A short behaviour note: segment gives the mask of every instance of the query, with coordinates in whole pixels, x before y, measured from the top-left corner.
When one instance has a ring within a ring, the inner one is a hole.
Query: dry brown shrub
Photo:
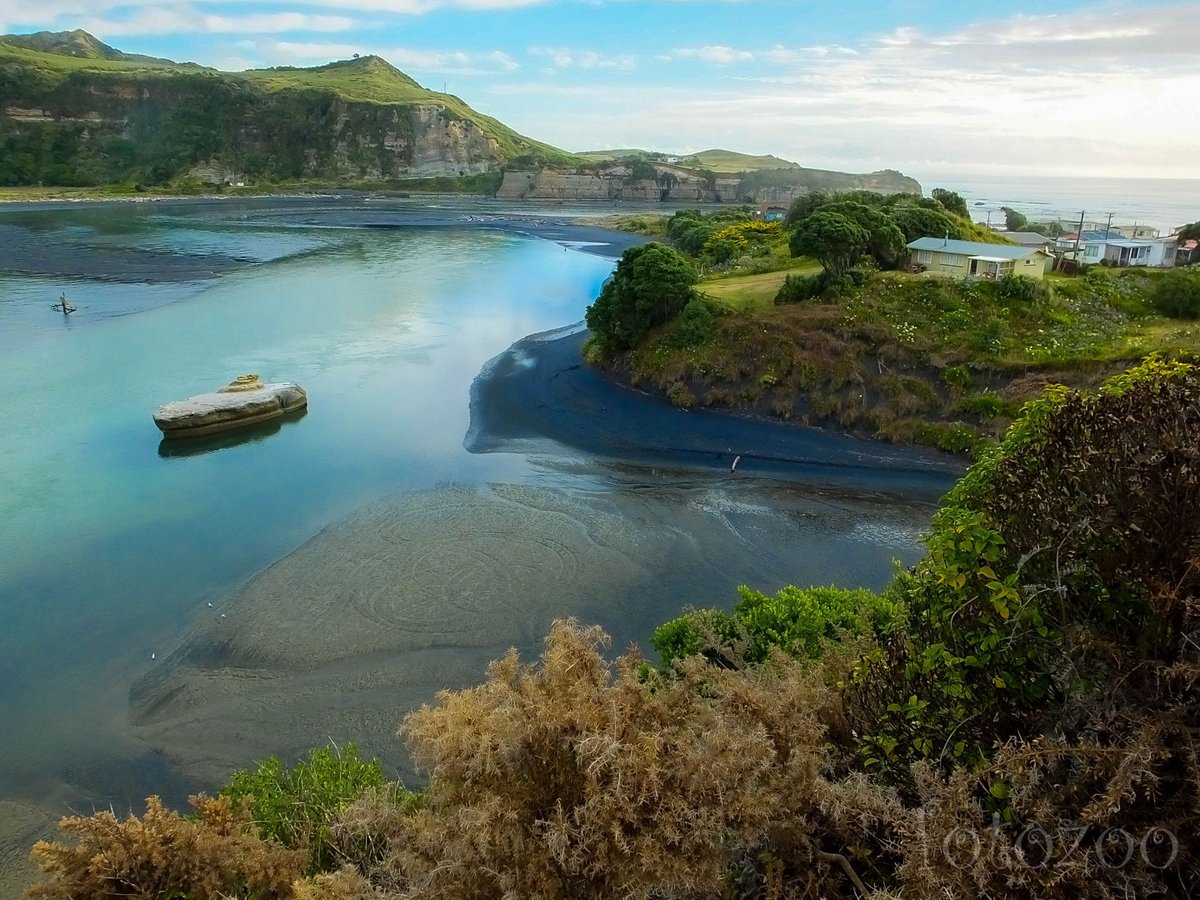
[[[392,865],[406,873],[410,897],[569,898],[641,896],[679,897],[721,891],[735,871],[751,886],[764,884],[763,860],[773,860],[776,884],[791,883],[790,896],[840,896],[849,884],[842,832],[863,835],[889,801],[863,781],[844,786],[825,781],[826,749],[823,719],[834,700],[818,671],[789,660],[741,672],[715,670],[696,658],[683,663],[675,678],[641,677],[636,650],[609,664],[600,653],[608,641],[601,630],[558,621],[552,628],[539,666],[522,665],[514,652],[492,665],[485,684],[470,690],[441,694],[438,705],[410,714],[402,729],[417,764],[432,774],[425,808],[406,822],[407,842],[396,845]],[[824,834],[835,846],[824,850],[813,835]]]
[[[64,818],[58,827],[75,840],[71,843],[40,841],[31,852],[41,869],[43,880],[27,889],[28,896],[42,900],[91,900],[102,897],[144,898],[148,900],[185,896],[190,900],[220,900],[245,897],[257,900],[283,900],[292,896],[292,884],[299,874],[305,855],[260,839],[246,819],[235,815],[228,798],[190,797],[197,818],[189,820],[163,807],[158,797],[149,797],[145,814],[120,820],[110,812]]]
[[[336,872],[317,875],[309,879],[296,882],[294,886],[294,900],[374,900],[383,898],[362,874],[352,868],[344,868]]]
[[[917,771],[925,803],[910,814],[902,830],[906,857],[899,871],[908,898],[960,897],[1053,900],[1082,897],[1112,899],[1138,897],[1191,898],[1200,890],[1200,849],[1196,845],[1200,794],[1195,739],[1176,724],[1127,723],[1121,733],[1106,729],[1074,741],[1045,737],[1005,746],[990,765],[978,772],[960,768],[944,779],[927,766]],[[1015,824],[1005,824],[988,799],[994,790],[1004,795]]]

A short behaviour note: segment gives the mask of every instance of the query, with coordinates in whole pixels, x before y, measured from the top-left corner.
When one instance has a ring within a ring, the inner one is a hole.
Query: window
[[[1090,244],[1086,246],[1085,254],[1085,258],[1097,258],[1100,254],[1100,245],[1094,244]]]
[[[928,250],[919,250],[917,253],[917,262],[921,264],[929,264],[932,260],[932,252]]]
[[[946,266],[962,266],[964,259],[963,255],[959,254],[942,253],[940,263]]]

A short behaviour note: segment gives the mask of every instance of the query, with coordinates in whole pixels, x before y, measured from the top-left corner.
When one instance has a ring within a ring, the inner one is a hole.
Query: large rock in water
[[[155,410],[154,421],[166,438],[196,437],[218,433],[267,421],[307,407],[306,391],[294,383],[262,383],[256,375],[242,376],[219,391],[197,395],[184,400],[167,403]]]

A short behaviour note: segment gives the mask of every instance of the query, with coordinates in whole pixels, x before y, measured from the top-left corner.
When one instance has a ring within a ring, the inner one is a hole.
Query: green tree
[[[1180,241],[1200,240],[1200,220],[1184,227],[1180,231],[1178,236]]]
[[[631,349],[653,328],[668,321],[681,311],[693,296],[692,286],[699,280],[698,273],[690,261],[676,250],[659,243],[652,242],[626,251],[619,262],[613,276],[604,286],[599,296],[587,309],[586,321],[604,353],[609,354]]]
[[[935,188],[932,192],[932,198],[937,201],[948,211],[964,218],[970,220],[970,213],[965,201],[957,192],[942,188]]]
[[[811,191],[796,198],[792,203],[784,220],[785,227],[791,229],[797,226],[820,208],[830,201],[830,196],[822,191]]]
[[[1150,296],[1150,304],[1161,314],[1171,318],[1192,320],[1200,318],[1200,273],[1190,268],[1168,271],[1159,279]]]
[[[953,239],[969,239],[960,221],[945,212],[939,205],[937,209],[931,209],[920,206],[898,206],[890,211],[889,218],[903,233],[906,243],[925,236],[939,237],[949,237]]]
[[[866,251],[880,268],[887,269],[894,268],[904,256],[906,243],[903,232],[897,227],[885,211],[869,207],[857,201],[837,199],[823,207],[821,211],[828,211],[840,214],[851,220],[868,234]]]
[[[1028,224],[1028,220],[1025,215],[1014,209],[1007,207],[1002,207],[1005,217],[1006,230],[1011,231],[1020,231],[1025,229]]]
[[[788,244],[793,256],[809,256],[818,260],[826,272],[832,275],[840,276],[852,269],[867,251],[871,237],[869,232],[843,213],[822,208],[805,219],[792,233]]]

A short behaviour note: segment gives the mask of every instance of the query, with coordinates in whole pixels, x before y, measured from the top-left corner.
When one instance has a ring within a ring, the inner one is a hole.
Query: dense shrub
[[[486,682],[474,689],[441,695],[438,704],[410,715],[403,728],[417,765],[432,774],[427,807],[414,815],[406,863],[411,896],[471,898],[520,897],[545,898],[676,897],[722,894],[730,876],[764,858],[814,895],[839,896],[851,890],[842,867],[825,860],[843,858],[820,848],[813,823],[826,820],[826,838],[836,846],[867,836],[874,819],[859,795],[886,809],[887,797],[856,784],[841,788],[822,776],[825,739],[822,721],[831,694],[820,671],[805,671],[786,661],[749,672],[717,671],[695,657],[678,668],[674,678],[643,680],[640,657],[630,652],[611,665],[600,655],[607,642],[601,632],[561,622],[552,627],[540,665],[522,666],[514,652],[491,666]]]
[[[1019,275],[1009,274],[1002,277],[993,282],[995,296],[999,301],[1007,303],[1025,303],[1029,304],[1048,301],[1051,296],[1051,288],[1043,281]]]
[[[90,900],[113,897],[159,900],[182,898],[189,900],[222,900],[233,897],[248,900],[282,900],[291,896],[293,880],[300,875],[304,855],[260,838],[247,818],[236,813],[229,798],[192,797],[195,818],[187,818],[164,808],[157,797],[149,797],[145,814],[120,820],[110,812],[64,818],[58,826],[73,842],[38,842],[31,853],[42,871],[42,881],[28,889],[29,896],[41,900]]]
[[[1094,397],[1056,388],[1029,406],[1003,442],[969,472],[936,516],[926,555],[901,591],[912,615],[903,645],[864,664],[867,702],[880,716],[876,729],[865,727],[870,759],[903,775],[904,761],[924,757],[982,760],[997,743],[1068,724],[1067,710],[1118,679],[1125,691],[1144,689],[1138,712],[1167,700],[1172,690],[1166,669],[1200,657],[1191,635],[1197,626],[1194,602],[1200,595],[1200,522],[1194,513],[1200,503],[1200,378],[1190,366],[1154,361],[1112,381]]]
[[[676,318],[672,326],[668,341],[671,346],[677,348],[688,348],[702,344],[710,340],[713,334],[714,314],[707,302],[699,298],[692,298]]]
[[[1200,272],[1189,269],[1179,269],[1166,273],[1159,279],[1150,296],[1150,302],[1154,309],[1163,315],[1171,318],[1191,320],[1200,318]]]
[[[235,808],[251,817],[261,836],[287,847],[307,851],[310,871],[328,871],[337,867],[338,860],[332,846],[332,826],[342,812],[366,792],[383,788],[384,780],[378,760],[363,761],[353,743],[341,748],[331,746],[312,750],[307,757],[289,770],[274,756],[260,762],[254,771],[237,771],[221,795],[229,798]]]
[[[868,282],[866,273],[858,269],[853,269],[843,274],[834,274],[824,271],[810,275],[790,275],[786,277],[774,300],[775,304],[797,303],[817,298],[834,299],[844,295]]]
[[[818,658],[828,643],[847,635],[879,635],[889,633],[903,618],[903,611],[893,598],[862,589],[845,589],[834,587],[785,587],[773,596],[742,586],[739,590],[739,600],[731,614],[709,609],[692,611],[659,627],[651,636],[650,642],[668,668],[675,660],[699,654],[713,664],[727,668],[738,668],[764,662],[774,649],[809,658]]]

